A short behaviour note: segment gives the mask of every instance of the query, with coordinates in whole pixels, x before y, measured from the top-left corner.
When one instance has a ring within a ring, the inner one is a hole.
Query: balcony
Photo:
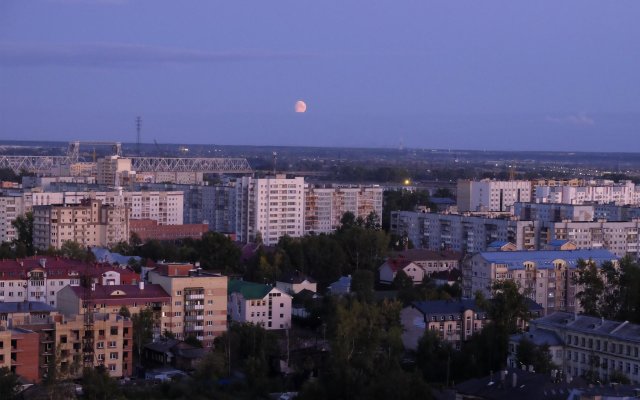
[[[188,305],[184,307],[185,309],[185,311],[202,310],[204,310],[204,304],[200,304],[202,305]]]
[[[205,295],[203,294],[187,294],[186,296],[186,300],[203,300]]]

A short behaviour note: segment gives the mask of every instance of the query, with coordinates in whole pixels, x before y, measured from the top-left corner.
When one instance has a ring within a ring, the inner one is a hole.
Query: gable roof
[[[478,311],[482,310],[476,304],[475,299],[461,299],[457,300],[446,300],[424,301],[416,301],[410,304],[424,315],[437,314],[457,314],[469,309],[471,310]]]
[[[402,270],[410,264],[412,263],[412,261],[400,259],[391,259],[391,258],[386,261],[385,262],[380,268],[385,268],[383,267],[387,266],[394,272],[398,272],[396,271]]]
[[[316,281],[301,272],[296,270],[296,271],[283,274],[280,278],[277,279],[278,282],[281,282],[293,284],[298,284],[304,282],[305,280],[311,283],[316,283]]]
[[[70,290],[80,299],[84,299],[85,293],[92,303],[100,301],[107,303],[113,302],[118,303],[122,301],[148,299],[157,301],[161,300],[170,301],[170,295],[158,284],[145,284],[144,289],[140,289],[139,285],[95,285],[95,289],[93,290],[78,286],[69,286]]]
[[[240,293],[245,300],[250,299],[262,299],[274,288],[268,285],[251,282],[244,281],[240,280],[230,280],[228,283],[228,294],[236,293]]]

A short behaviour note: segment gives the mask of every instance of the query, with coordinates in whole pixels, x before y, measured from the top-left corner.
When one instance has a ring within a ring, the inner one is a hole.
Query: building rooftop
[[[245,300],[250,299],[262,299],[274,288],[268,285],[251,282],[244,281],[240,280],[231,280],[228,284],[228,294],[234,293],[241,293]]]
[[[85,295],[93,301],[100,301],[117,300],[119,301],[123,299],[130,300],[148,299],[157,301],[162,300],[170,301],[170,296],[159,284],[145,284],[143,290],[137,285],[95,285],[93,290],[78,286],[70,286],[70,288],[79,299],[84,299]]]
[[[139,279],[137,273],[127,266],[113,266],[107,263],[87,263],[83,261],[69,259],[60,257],[40,256],[35,256],[23,259],[6,259],[0,260],[0,280],[23,280],[27,279],[28,274],[34,271],[41,271],[45,273],[47,279],[55,279],[78,278],[83,275],[88,275],[94,277],[100,277],[104,272],[113,271],[120,273],[121,280],[130,281]]]
[[[436,314],[458,314],[467,310],[481,311],[474,299],[461,299],[459,300],[446,300],[424,301],[418,301],[412,302],[412,306],[425,315]]]
[[[630,323],[627,321],[622,322],[607,320],[601,318],[584,315],[576,315],[572,313],[564,312],[556,312],[530,322],[541,329],[548,328],[557,328],[583,333],[592,334],[631,341],[640,343],[640,325]]]
[[[409,249],[398,252],[391,258],[405,259],[411,261],[430,261],[453,260],[458,260],[462,259],[462,254],[458,252],[450,251],[438,251],[423,249]]]
[[[565,343],[562,340],[555,332],[544,329],[535,329],[535,330],[519,334],[511,335],[509,339],[518,342],[524,338],[528,340],[538,346],[544,345],[555,346],[561,346]]]
[[[616,260],[619,258],[609,251],[602,249],[582,249],[580,250],[551,250],[529,251],[491,252],[479,252],[480,256],[488,262],[496,264],[504,264],[510,269],[522,269],[525,262],[534,262],[539,269],[550,268],[554,268],[554,260],[563,260],[570,266],[575,267],[579,260],[593,260],[598,266],[604,262]]]
[[[316,281],[309,277],[299,271],[295,271],[293,272],[284,274],[276,281],[293,284],[298,284],[304,282],[305,280],[311,283],[316,283]]]

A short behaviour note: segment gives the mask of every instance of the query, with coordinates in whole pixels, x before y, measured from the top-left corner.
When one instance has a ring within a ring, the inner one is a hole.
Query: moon
[[[294,108],[296,113],[304,113],[306,112],[307,106],[305,102],[301,100],[298,100],[295,104]]]

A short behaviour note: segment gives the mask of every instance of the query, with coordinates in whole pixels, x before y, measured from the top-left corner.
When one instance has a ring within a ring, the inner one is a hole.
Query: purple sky
[[[63,140],[79,139],[135,141],[135,116],[143,116],[143,142],[186,143],[398,147],[401,141],[406,147],[529,150],[640,151],[640,2],[636,0],[597,1],[585,0],[487,1],[371,0],[176,1],[166,0],[0,0],[0,139]],[[301,98],[309,105],[306,114],[294,114],[294,103]]]

